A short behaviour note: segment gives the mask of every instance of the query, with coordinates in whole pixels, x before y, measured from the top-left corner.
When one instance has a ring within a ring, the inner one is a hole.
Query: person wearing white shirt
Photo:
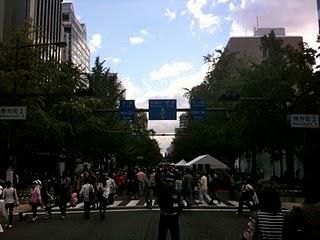
[[[8,216],[8,220],[9,228],[12,228],[13,212],[14,207],[18,205],[19,204],[16,189],[12,187],[12,185],[11,181],[7,181],[6,186],[6,187],[3,191],[3,193],[2,193],[5,205],[6,211]]]
[[[208,183],[206,175],[203,173],[202,177],[200,178],[198,186],[199,188],[199,199],[201,203],[204,203],[204,197],[208,202],[210,204],[212,204],[212,200],[210,196],[208,194]]]

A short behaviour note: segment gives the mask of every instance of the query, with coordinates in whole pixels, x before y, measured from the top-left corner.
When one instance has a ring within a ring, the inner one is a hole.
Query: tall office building
[[[318,16],[318,29],[319,27],[318,31],[320,34],[320,0],[317,0],[317,4]]]
[[[9,43],[11,38],[10,34],[23,28],[28,25],[38,31],[35,34],[29,35],[35,44],[41,44],[45,45],[48,44],[51,46],[42,47],[43,51],[40,53],[44,59],[54,58],[58,60],[60,59],[60,47],[53,44],[61,41],[61,18],[62,0],[0,0],[0,40]]]
[[[5,10],[4,8],[5,4],[4,0],[0,0],[0,42],[3,41],[4,24],[4,10]]]
[[[87,37],[86,28],[85,24],[79,22],[75,14],[74,8],[72,3],[62,3],[62,13],[63,35],[63,41],[67,43],[67,47],[62,50],[62,61],[67,61],[71,62],[81,69],[81,71],[85,73],[89,73],[90,63],[90,52],[89,48],[87,44]]]
[[[230,52],[237,52],[240,57],[247,57],[252,61],[256,63],[260,63],[268,54],[261,49],[261,37],[262,37],[271,33],[271,31],[274,31],[276,37],[282,40],[284,45],[290,45],[298,50],[299,44],[303,42],[303,38],[300,36],[286,36],[285,29],[283,28],[259,28],[254,31],[254,36],[246,37],[248,36],[242,37],[231,37],[228,42],[226,48]]]

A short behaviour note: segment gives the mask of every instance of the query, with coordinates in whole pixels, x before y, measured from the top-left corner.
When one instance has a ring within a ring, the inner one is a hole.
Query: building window
[[[65,32],[70,33],[71,33],[71,27],[65,27],[64,30]]]
[[[262,52],[263,58],[267,58],[268,56],[268,49],[263,49]]]
[[[65,21],[69,21],[69,14],[67,14],[63,13],[62,16],[62,20]]]

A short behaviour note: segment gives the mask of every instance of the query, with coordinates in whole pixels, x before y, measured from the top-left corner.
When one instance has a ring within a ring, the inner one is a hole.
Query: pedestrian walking
[[[152,193],[152,189],[151,174],[150,170],[148,170],[145,176],[145,180],[144,178],[145,184],[144,193],[145,197],[145,201],[147,208],[152,209],[152,198],[151,200]]]
[[[51,217],[51,208],[54,203],[54,200],[52,188],[53,188],[51,179],[48,177],[47,173],[45,173],[42,181],[41,192],[42,202],[45,209],[45,219],[47,219]]]
[[[111,173],[109,173],[107,179],[107,188],[109,192],[108,195],[108,205],[112,205],[114,202],[114,198],[116,193],[116,189],[117,187],[113,178],[113,174]]]
[[[187,206],[190,207],[193,201],[193,195],[194,183],[194,179],[192,175],[191,176],[191,171],[188,167],[185,171],[185,174],[184,174],[182,179],[183,183],[183,194],[184,198],[187,203]]]
[[[128,170],[126,183],[127,191],[127,196],[132,199],[134,199],[135,191],[135,181],[136,177],[134,172],[132,168],[129,168]]]
[[[205,174],[205,172],[204,171],[198,183],[199,195],[199,200],[201,203],[205,203],[205,200],[207,200],[209,204],[212,204],[212,200],[210,196],[208,194],[208,182],[207,178]]]
[[[41,193],[41,182],[38,180],[36,180],[32,182],[32,185],[30,197],[30,204],[32,208],[33,217],[32,220],[33,222],[37,220],[38,219],[37,212],[38,207],[41,206],[42,202]]]
[[[160,190],[157,202],[158,202],[160,209],[160,217],[158,233],[158,240],[165,240],[169,229],[171,236],[172,240],[180,240],[179,225],[179,216],[182,208],[181,201],[179,193],[175,189],[175,180],[173,174],[169,174],[164,178],[164,183],[161,190]]]
[[[106,177],[102,176],[97,186],[97,197],[99,204],[99,209],[100,217],[103,221],[105,219],[106,207],[108,203],[108,199],[110,192],[110,185],[108,189]]]
[[[90,215],[90,209],[93,199],[94,201],[95,195],[95,191],[92,185],[91,183],[90,185],[88,178],[85,178],[84,180],[84,184],[81,189],[79,194],[82,198],[84,203],[84,215],[86,219],[89,219]]]
[[[244,202],[252,212],[253,209],[253,205],[251,203],[251,202],[253,199],[253,198],[255,191],[252,185],[251,185],[249,180],[244,179],[242,185],[240,189],[240,197],[239,202],[238,209],[236,213],[238,214],[242,214],[242,213]]]
[[[6,212],[7,212],[8,220],[5,226],[7,226],[10,228],[12,228],[13,215],[13,210],[16,205],[17,207],[19,203],[17,194],[16,189],[12,187],[12,183],[11,181],[7,181],[6,183],[6,187],[3,191],[2,195],[4,200]]]
[[[277,191],[271,187],[267,187],[262,189],[260,193],[260,209],[250,217],[247,227],[242,235],[242,240],[253,240],[257,239],[266,240],[282,240],[283,238],[284,223],[285,223],[284,215],[281,211],[281,202],[280,197]]]
[[[65,219],[66,215],[66,213],[67,203],[70,201],[71,197],[71,181],[66,172],[64,172],[61,178],[59,182],[58,180],[57,186],[56,197],[56,201],[59,207],[61,214],[61,219]]]
[[[142,195],[143,197],[145,185],[145,174],[143,170],[138,169],[138,171],[136,175],[138,182],[138,190],[140,198]]]
[[[2,197],[3,189],[3,188],[0,184],[0,233],[4,232],[3,228],[2,227],[1,223],[5,222],[5,224],[8,220],[7,215],[5,208],[5,203]],[[3,220],[4,218],[4,222]]]
[[[229,196],[230,200],[234,200],[236,195],[235,193],[236,187],[235,178],[234,180],[234,175],[235,174],[231,173],[228,175],[229,179]]]

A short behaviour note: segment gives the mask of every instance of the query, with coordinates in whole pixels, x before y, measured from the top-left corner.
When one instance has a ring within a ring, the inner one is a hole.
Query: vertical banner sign
[[[120,115],[120,119],[123,120],[132,120],[134,119],[135,111],[135,101],[133,100],[121,100],[120,103],[120,112],[119,110]]]
[[[165,100],[161,99],[162,100],[149,100],[149,120],[176,120],[176,115],[177,103],[175,99],[169,99]]]
[[[192,118],[196,120],[200,120],[204,119],[205,115],[205,102],[201,99],[195,99],[191,101],[191,112]]]

